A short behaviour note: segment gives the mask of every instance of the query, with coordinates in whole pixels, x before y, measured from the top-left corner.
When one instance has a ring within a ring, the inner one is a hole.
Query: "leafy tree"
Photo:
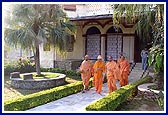
[[[154,6],[156,5],[152,4],[115,4],[114,7],[114,12],[113,16],[114,20],[114,23],[118,23],[118,24],[124,21],[124,23],[131,24],[135,24],[135,29],[140,39],[144,42],[150,42],[152,39],[152,26],[155,22],[155,15]]]
[[[114,17],[114,23],[121,23],[122,20],[126,21],[126,23],[135,24],[135,28],[138,33],[139,37],[145,41],[150,41],[151,39],[152,46],[150,49],[150,54],[149,58],[148,63],[149,66],[153,66],[154,71],[157,73],[158,73],[158,80],[162,79],[161,81],[163,82],[164,64],[164,18],[164,4],[115,4],[114,7],[114,14],[113,19]],[[163,83],[159,83],[161,82],[158,82],[158,86],[162,86],[163,88]]]
[[[11,4],[8,10],[7,9],[8,18],[6,15],[5,20],[5,42],[9,44],[11,46],[17,48],[15,47],[19,47],[22,49],[28,49],[28,50],[32,49],[34,53],[35,59],[36,70],[38,75],[42,74],[41,73],[40,66],[40,61],[39,57],[40,53],[39,46],[42,43],[46,44],[48,41],[55,48],[63,54],[66,50],[66,43],[69,38],[70,34],[74,34],[75,33],[75,29],[73,24],[69,21],[66,15],[61,8],[61,5],[55,4]]]

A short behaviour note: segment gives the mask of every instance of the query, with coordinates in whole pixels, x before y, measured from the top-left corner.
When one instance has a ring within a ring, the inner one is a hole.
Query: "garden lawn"
[[[59,76],[59,73],[55,73],[45,72],[41,72],[41,75],[37,75],[37,73],[35,72],[31,72],[32,75],[33,73],[33,79],[46,79],[55,78]],[[23,80],[23,75],[26,73],[22,74],[20,74],[20,76]]]

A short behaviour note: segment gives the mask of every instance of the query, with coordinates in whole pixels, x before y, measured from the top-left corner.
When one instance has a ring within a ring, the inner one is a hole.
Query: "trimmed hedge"
[[[45,104],[49,102],[54,101],[67,96],[77,93],[83,90],[83,85],[82,81],[77,81],[77,82],[69,84],[62,86],[57,87],[47,90],[42,91],[28,95],[16,98],[11,99],[4,102],[4,110],[7,111],[22,111],[30,109],[35,107],[38,106]],[[92,82],[93,78],[90,78],[89,86],[92,87],[93,87],[93,86]]]
[[[22,111],[27,110],[34,107],[45,104],[49,102],[54,101],[61,98],[65,97],[69,95],[74,94],[78,92],[82,91],[83,87],[82,81],[80,81],[66,85],[53,88],[48,90],[42,91],[32,94],[16,98],[5,101],[4,106],[4,110],[7,111]],[[91,81],[93,80],[91,78],[90,80],[90,85],[92,85]]]
[[[133,95],[134,95],[134,94],[137,90],[137,86],[141,84],[150,82],[152,81],[152,77],[148,77],[150,76],[146,77],[145,77],[138,80],[131,84],[129,84],[125,86],[124,86],[117,90],[113,92],[101,99],[87,106],[86,109],[88,111],[110,111],[114,110],[123,102],[129,97]]]

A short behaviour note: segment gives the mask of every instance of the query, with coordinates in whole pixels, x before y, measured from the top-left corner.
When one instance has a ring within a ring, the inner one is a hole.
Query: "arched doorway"
[[[92,27],[88,29],[86,33],[86,48],[85,53],[89,55],[91,60],[93,60],[97,59],[97,57],[101,52],[101,41],[100,37],[101,33],[99,29],[96,27]]]
[[[107,34],[105,49],[106,48],[105,56],[107,61],[107,56],[112,56],[114,60],[117,60],[122,52],[123,50],[123,38],[122,33],[123,33],[121,29],[119,28],[117,28],[113,26],[107,30],[106,34]]]

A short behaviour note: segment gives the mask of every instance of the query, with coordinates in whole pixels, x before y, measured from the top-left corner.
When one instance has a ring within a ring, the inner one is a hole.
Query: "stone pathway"
[[[36,107],[29,110],[27,111],[57,111],[61,112],[70,111],[78,111],[80,112],[85,111],[85,107],[91,103],[98,100],[102,98],[107,95],[108,90],[107,83],[105,83],[104,82],[102,91],[101,95],[96,92],[95,89],[96,88],[92,88],[88,91],[84,93],[79,93],[68,96],[52,102],[48,103],[47,104]],[[117,81],[117,86],[119,89],[119,84]]]
[[[75,94],[71,95],[60,99],[43,105],[27,110],[28,111],[41,111],[52,112],[50,111],[59,112],[64,112],[73,111],[79,112],[86,111],[85,108],[88,105],[93,102],[98,100],[102,98],[107,95],[108,90],[107,83],[105,83],[104,85],[103,83],[102,93],[101,95],[96,93],[95,89],[93,88],[90,89],[90,91],[88,91],[85,93],[80,93],[82,92]],[[141,76],[143,72],[141,69],[141,64],[139,63],[137,63],[134,68],[130,74],[129,79],[129,83],[131,83],[139,79]],[[119,86],[119,82],[117,80],[117,88],[121,88]]]

